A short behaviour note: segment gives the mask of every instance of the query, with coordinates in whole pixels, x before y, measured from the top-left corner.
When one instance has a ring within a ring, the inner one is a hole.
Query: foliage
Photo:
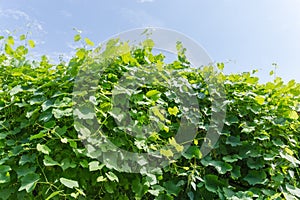
[[[38,61],[29,59],[28,49],[35,46],[34,41],[19,37],[25,45],[15,46],[15,38],[11,36],[2,38],[3,46],[0,58],[0,199],[7,199],[296,199],[300,199],[299,138],[300,85],[293,80],[286,84],[279,78],[262,85],[252,73],[224,75],[221,73],[215,76],[224,83],[227,100],[223,102],[227,110],[223,131],[219,132],[220,138],[215,147],[209,155],[202,157],[200,147],[203,143],[212,115],[212,99],[207,85],[202,76],[212,68],[194,69],[190,68],[183,49],[179,48],[178,60],[166,65],[163,54],[152,54],[153,45],[149,39],[140,47],[129,47],[128,44],[111,41],[110,46],[104,53],[116,55],[104,63],[107,67],[101,71],[95,97],[82,94],[82,98],[93,103],[98,122],[108,139],[120,148],[133,152],[150,152],[158,149],[161,155],[168,158],[169,165],[162,169],[158,168],[151,171],[143,171],[143,163],[138,161],[141,168],[141,174],[118,172],[112,158],[108,163],[103,164],[87,150],[77,132],[82,126],[74,124],[74,116],[83,119],[93,118],[90,110],[73,110],[75,105],[73,89],[76,77],[80,70],[96,66],[90,65],[96,58],[92,55],[100,49],[78,48],[72,59],[67,62],[62,61],[58,64],[51,64],[45,55]],[[177,96],[159,81],[140,85],[138,90],[131,95],[129,113],[134,124],[130,128],[146,125],[153,121],[159,126],[160,131],[151,133],[148,137],[127,135],[129,126],[119,126],[116,119],[120,119],[121,124],[124,117],[119,111],[113,109],[112,92],[124,74],[132,72],[140,68],[145,73],[156,70],[159,75],[168,77],[175,73],[181,78],[187,80],[192,86],[193,94],[186,90],[186,96],[196,96],[199,104],[200,112],[193,124],[197,126],[197,133],[189,149],[175,138],[179,127],[184,108]],[[82,40],[80,35],[75,35],[74,41],[84,41],[90,46],[94,46],[93,42],[86,38]],[[178,160],[172,159],[175,153],[182,155]],[[163,149],[166,144],[174,148]],[[218,64],[219,69],[224,68],[223,64]],[[153,113],[152,118],[148,117],[149,112]]]

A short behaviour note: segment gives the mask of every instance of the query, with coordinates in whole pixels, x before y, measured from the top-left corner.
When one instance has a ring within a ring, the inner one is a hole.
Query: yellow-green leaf
[[[160,94],[160,92],[156,90],[151,90],[147,92],[146,95],[148,98],[155,95]]]
[[[35,46],[35,42],[32,40],[28,40],[28,45],[32,48],[36,47]]]
[[[146,39],[143,43],[143,45],[144,47],[152,49],[154,46],[155,45],[153,40],[151,39]]]
[[[81,49],[76,52],[76,56],[80,59],[83,59],[85,57],[86,53],[87,52],[83,49]]]
[[[256,96],[255,99],[258,104],[263,105],[265,101],[265,98],[262,96]]]
[[[152,111],[154,114],[156,116],[162,121],[166,120],[165,119],[165,118],[160,112],[158,107],[156,106],[154,107],[152,107]]]
[[[90,46],[94,46],[94,41],[93,43],[90,39],[86,38],[84,39],[86,44]]]
[[[175,147],[178,152],[182,152],[184,149],[184,147],[176,142],[175,138],[173,137],[171,138],[169,138],[169,143],[173,146]]]
[[[6,54],[11,55],[13,55],[14,51],[13,50],[9,44],[5,44],[5,45],[4,49]]]
[[[288,115],[289,118],[295,120],[297,120],[299,117],[296,111],[290,111]]]
[[[26,39],[26,37],[23,33],[20,37],[20,41],[22,41]]]
[[[74,37],[74,41],[76,42],[80,40],[81,38],[80,34],[76,34]]]
[[[168,133],[169,131],[169,127],[168,126],[164,126],[163,129],[165,131]]]
[[[169,114],[172,115],[176,116],[177,115],[179,111],[177,107],[175,105],[173,108],[169,107],[168,110]]]
[[[161,149],[160,152],[160,154],[164,156],[170,158],[168,157],[173,157],[173,152],[170,150]]]
[[[14,38],[11,36],[10,35],[7,39],[7,44],[11,46],[13,46],[15,43]]]
[[[284,151],[290,155],[293,155],[294,154],[293,151],[286,147],[284,150],[286,150]]]

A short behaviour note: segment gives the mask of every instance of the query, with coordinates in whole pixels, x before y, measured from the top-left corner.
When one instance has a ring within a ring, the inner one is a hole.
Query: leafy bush
[[[211,67],[196,69],[190,68],[182,47],[178,42],[178,59],[170,64],[164,62],[165,55],[159,54],[155,55],[152,51],[153,44],[148,40],[138,47],[129,47],[128,44],[111,41],[110,46],[104,53],[116,55],[112,58],[99,63],[105,66],[99,74],[90,72],[89,76],[99,78],[92,97],[90,92],[73,94],[78,73],[92,70],[100,66],[93,55],[102,49],[78,48],[76,53],[70,61],[52,64],[45,55],[38,61],[29,59],[27,46],[34,47],[33,40],[26,41],[23,35],[20,38],[24,45],[15,47],[15,39],[11,36],[7,38],[1,37],[3,44],[3,50],[0,56],[0,199],[7,199],[296,199],[300,198],[299,145],[299,116],[300,85],[293,80],[286,84],[279,78],[262,85],[252,73],[226,75],[222,74],[214,74],[218,81],[223,81],[227,99],[220,106],[226,106],[226,116],[223,129],[219,134],[220,138],[209,155],[203,157],[200,150],[201,144],[206,144],[205,138],[213,111],[212,107],[213,99],[208,85],[203,77],[211,71]],[[121,126],[124,115],[112,107],[114,99],[112,93],[124,74],[134,72],[138,69],[147,75],[154,71],[159,76],[169,78],[175,73],[178,78],[189,82],[193,91],[182,89],[188,98],[196,97],[200,111],[190,123],[197,126],[197,132],[189,147],[184,144],[176,136],[185,107],[181,103],[177,96],[159,80],[140,85],[137,91],[131,95],[129,115],[134,123],[129,126]],[[155,168],[150,171],[144,170],[145,163],[137,161],[137,166],[141,173],[129,173],[118,171],[117,160],[112,157],[105,165],[97,159],[103,149],[95,155],[84,144],[88,139],[81,135],[83,129],[89,127],[92,112],[95,112],[99,123],[103,134],[115,145],[130,152],[145,153],[157,150],[169,163],[165,168]],[[127,134],[130,128],[151,124],[153,121],[160,128],[158,132],[151,132],[147,138],[142,135],[131,136]],[[91,102],[94,107],[88,107],[86,111],[79,109],[77,98],[81,99],[81,103]],[[77,79],[82,87],[80,91],[89,90],[85,79]],[[86,45],[94,45],[90,40],[85,39]],[[176,153],[182,156],[177,159],[172,159]],[[75,119],[87,119],[80,123]],[[223,64],[218,64],[219,69],[224,68]],[[167,145],[174,148],[163,149]],[[78,35],[73,39],[80,40]],[[119,125],[116,119],[121,119]]]

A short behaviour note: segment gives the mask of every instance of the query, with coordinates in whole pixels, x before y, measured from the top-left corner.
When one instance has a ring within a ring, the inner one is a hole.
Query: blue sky
[[[96,43],[100,43],[114,34],[131,29],[151,26],[160,27],[176,30],[192,38],[204,47],[214,61],[226,63],[225,73],[259,70],[258,75],[263,82],[273,80],[268,72],[274,69],[272,63],[278,63],[277,75],[281,77],[286,81],[293,79],[300,81],[300,0],[294,0],[199,0],[84,0],[61,0],[57,1],[43,0],[0,0],[0,34],[6,34],[6,30],[14,31],[16,35],[29,31],[31,32],[30,38],[37,41],[36,54],[46,54],[55,57],[61,54],[69,55],[77,45],[73,43],[73,37],[76,33],[73,28],[81,29],[84,37],[88,37]]]

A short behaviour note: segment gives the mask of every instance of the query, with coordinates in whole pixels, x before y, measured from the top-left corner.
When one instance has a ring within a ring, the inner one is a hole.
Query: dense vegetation
[[[112,39],[105,51],[100,48],[91,49],[93,42],[76,34],[74,41],[85,41],[86,45],[79,49],[70,61],[52,64],[45,55],[39,60],[29,59],[28,48],[34,48],[34,42],[22,36],[17,40],[25,45],[16,46],[14,37],[1,37],[2,49],[0,56],[0,199],[156,199],[300,199],[300,173],[299,169],[300,139],[299,113],[300,109],[300,84],[293,81],[285,83],[278,77],[271,82],[260,84],[255,72],[229,75],[212,73],[217,82],[222,82],[227,97],[220,106],[227,109],[223,129],[218,131],[219,139],[214,148],[208,155],[202,157],[201,146],[210,144],[205,137],[210,125],[213,112],[213,98],[205,77],[212,72],[212,67],[197,69],[190,68],[189,63],[184,54],[184,48],[178,43],[178,60],[168,64],[164,62],[164,55],[152,53],[153,42],[147,40],[139,46],[131,47]],[[96,122],[101,128],[92,139],[99,139],[100,134],[120,148],[131,152],[140,153],[156,152],[169,163],[163,168],[154,167],[149,170],[144,159],[138,160],[135,168],[141,173],[128,173],[121,170],[120,160],[113,156],[107,158],[104,165],[100,158],[109,146],[102,145],[100,150],[89,150],[85,142],[92,143],[87,137]],[[176,75],[176,86],[187,98],[196,98],[200,112],[191,112],[172,88],[168,88],[162,80],[169,80]],[[183,117],[187,118],[186,124],[197,127],[197,132],[187,146],[177,135]],[[129,83],[134,73],[140,73],[138,77],[151,77],[147,84],[140,84],[133,92],[129,89],[117,87],[120,82]],[[122,97],[114,99],[113,91],[120,91],[116,96],[127,93],[130,97],[128,113],[124,114],[118,105],[123,106]],[[91,93],[87,78],[81,79],[77,75],[92,70],[102,73],[91,73],[85,74],[98,79]],[[158,127],[157,131],[140,134],[142,130],[136,130],[138,134],[134,135],[127,134],[137,127],[151,127],[151,125]],[[115,55],[107,59],[97,60],[99,55]],[[77,88],[84,93],[76,92],[76,81],[83,88]],[[131,117],[129,124],[123,121]],[[224,68],[223,64],[218,64],[219,69]]]

